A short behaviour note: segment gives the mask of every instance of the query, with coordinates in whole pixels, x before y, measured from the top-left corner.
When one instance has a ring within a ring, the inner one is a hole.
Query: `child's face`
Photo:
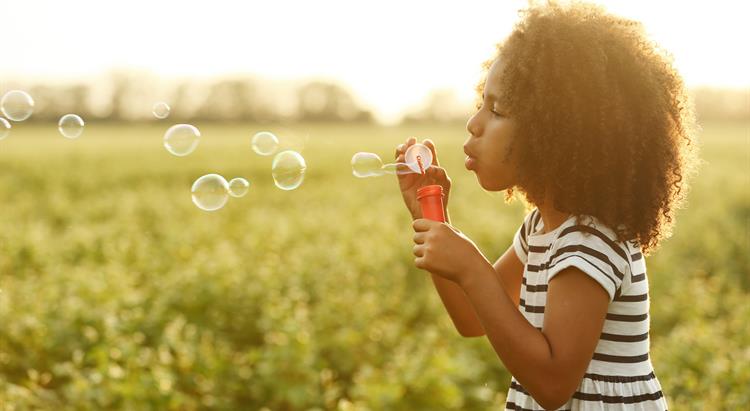
[[[502,107],[497,98],[502,91],[499,86],[498,80],[502,70],[502,64],[497,59],[492,65],[488,73],[484,89],[483,101],[481,107],[467,122],[467,129],[470,135],[464,146],[464,150],[467,155],[465,165],[467,169],[474,171],[480,184],[484,189],[492,191],[502,191],[515,185],[515,167],[512,160],[505,160],[505,156],[514,135],[515,125],[513,118],[509,117],[506,108]]]

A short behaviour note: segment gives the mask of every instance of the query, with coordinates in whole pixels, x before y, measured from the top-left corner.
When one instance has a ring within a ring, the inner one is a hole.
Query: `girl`
[[[460,334],[465,337],[486,335],[503,364],[513,375],[505,409],[667,410],[667,403],[649,357],[649,295],[644,256],[669,234],[674,212],[684,197],[687,177],[693,161],[691,118],[682,81],[666,55],[646,37],[639,23],[606,13],[601,7],[576,3],[568,6],[550,4],[528,8],[494,58],[485,64],[486,74],[478,88],[482,101],[467,124],[469,136],[464,146],[466,168],[474,172],[480,185],[486,190],[507,192],[507,201],[519,191],[534,208],[525,218],[507,251],[492,265],[469,239],[449,224],[422,219],[415,189],[428,184],[443,185],[446,217],[451,181],[438,163],[433,142],[425,141],[436,159],[425,175],[399,175],[400,190],[413,219],[415,266],[430,272],[438,292]],[[412,137],[396,149],[397,161],[403,161],[406,149],[416,142]]]

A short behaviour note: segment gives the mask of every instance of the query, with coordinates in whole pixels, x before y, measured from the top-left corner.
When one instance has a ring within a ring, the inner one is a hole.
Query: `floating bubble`
[[[198,145],[201,135],[199,130],[194,126],[187,124],[177,124],[168,129],[164,136],[164,145],[168,152],[176,156],[186,156],[193,152]]]
[[[352,172],[355,177],[363,178],[373,176],[378,176],[383,174],[383,162],[377,154],[366,152],[359,152],[354,154],[351,161],[352,168]]]
[[[256,153],[260,155],[267,156],[271,155],[276,152],[278,148],[279,142],[278,138],[272,133],[267,131],[263,131],[255,134],[252,139],[251,144],[252,144],[252,148]]]
[[[70,139],[74,139],[78,137],[82,134],[84,127],[84,122],[80,116],[73,114],[66,114],[59,119],[58,125],[58,129],[63,136]]]
[[[250,184],[247,180],[243,178],[237,177],[229,181],[229,194],[234,197],[239,198],[245,196],[249,190]]]
[[[152,111],[153,115],[158,119],[164,119],[168,117],[170,113],[171,108],[170,107],[167,103],[163,102],[158,102],[153,105]]]
[[[193,184],[191,188],[192,200],[195,205],[199,208],[206,211],[214,211],[223,207],[229,199],[229,185],[223,176],[216,174],[207,174],[197,179]]]
[[[383,165],[382,172],[386,174],[395,174],[402,175],[415,173],[406,163],[400,162],[402,163],[392,163]]]
[[[298,188],[303,182],[306,169],[306,164],[304,159],[297,151],[287,150],[279,153],[275,156],[272,165],[272,175],[276,186],[283,190],[292,190]]]
[[[34,102],[30,95],[23,91],[19,90],[13,90],[6,93],[0,102],[0,109],[6,117],[10,120],[18,122],[23,121],[30,117],[34,110]]]
[[[430,167],[433,159],[432,152],[428,147],[420,143],[416,143],[408,148],[405,154],[405,162],[410,169],[416,173],[424,174],[424,171]]]
[[[4,118],[0,117],[0,140],[5,139],[10,133],[11,128],[11,124]]]

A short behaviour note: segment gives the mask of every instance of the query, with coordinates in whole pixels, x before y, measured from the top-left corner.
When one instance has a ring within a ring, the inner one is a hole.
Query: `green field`
[[[249,149],[252,133],[275,126],[196,124],[204,136],[196,152],[184,159],[169,155],[161,145],[166,125],[91,124],[77,141],[61,138],[54,125],[17,124],[0,149],[0,410],[198,409],[331,410],[502,410],[510,377],[485,338],[462,339],[453,327],[427,274],[413,267],[410,219],[402,203],[394,177],[358,179],[351,175],[350,160],[356,151],[371,151],[389,160],[396,145],[409,136],[432,137],[453,180],[451,215],[454,224],[474,240],[491,260],[506,250],[524,214],[523,203],[504,204],[502,195],[483,192],[463,164],[464,126],[381,127],[343,124],[288,126],[299,138],[286,141],[303,153],[309,167],[302,187],[288,193],[273,186],[270,158],[258,156]],[[651,289],[652,359],[672,410],[739,409],[750,403],[750,226],[750,126],[746,123],[705,124],[700,136],[705,164],[694,181],[686,209],[679,212],[673,237],[648,259]],[[197,177],[212,172],[251,180],[250,193],[214,213],[199,210],[190,201],[190,186]]]

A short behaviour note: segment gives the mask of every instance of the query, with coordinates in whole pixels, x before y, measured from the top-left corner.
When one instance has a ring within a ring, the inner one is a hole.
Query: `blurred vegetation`
[[[57,122],[62,115],[75,112],[88,122],[107,121],[126,121],[157,122],[151,112],[152,105],[159,101],[167,102],[173,110],[169,118],[175,121],[220,121],[268,123],[295,122],[301,123],[343,121],[362,123],[375,123],[375,114],[344,85],[331,80],[309,79],[270,79],[244,74],[231,76],[204,78],[191,77],[166,80],[146,71],[114,70],[105,74],[77,82],[71,80],[60,82],[5,79],[0,84],[0,94],[12,89],[27,90],[36,102],[35,114],[27,121],[38,122]],[[750,121],[750,88],[724,88],[698,87],[689,91],[701,121]],[[464,123],[474,108],[461,101],[453,89],[436,89],[426,95],[421,103],[406,110],[401,119],[402,124]]]
[[[26,90],[34,99],[36,104],[34,115],[28,121],[35,122],[57,122],[62,115],[75,112],[88,122],[107,121],[158,121],[150,112],[155,102],[164,101],[172,108],[170,118],[175,121],[220,121],[243,122],[300,122],[345,121],[368,123],[373,121],[373,114],[356,99],[349,89],[332,81],[316,80],[275,80],[246,75],[211,78],[193,78],[164,80],[150,73],[126,70],[115,70],[103,75],[86,81],[74,82],[68,81],[60,83],[4,80],[0,92],[16,89]]]
[[[284,126],[195,122],[204,136],[196,152],[185,158],[171,157],[160,144],[168,124],[90,124],[78,140],[63,139],[52,124],[15,123],[11,135],[0,143],[0,194],[3,199],[0,227],[0,410],[113,410],[169,409],[174,410],[501,410],[511,378],[485,338],[462,339],[454,329],[427,274],[413,267],[410,223],[392,176],[358,180],[351,175],[350,158],[357,151],[374,151],[388,162],[396,144],[409,136],[434,139],[454,183],[451,202],[452,220],[493,260],[506,249],[524,214],[523,203],[503,204],[502,195],[483,192],[463,166],[462,145],[466,131],[459,125],[383,127],[319,122]],[[648,259],[651,289],[652,360],[670,404],[674,410],[741,409],[750,403],[750,302],[750,124],[746,122],[706,123],[700,137],[706,164],[694,182],[688,207],[679,213],[673,237]],[[293,142],[307,159],[308,171],[304,185],[292,192],[279,191],[271,182],[270,158],[256,156],[250,149],[250,137],[260,129],[310,137]],[[189,189],[196,177],[212,172],[251,180],[251,193],[210,214],[191,204]]]

